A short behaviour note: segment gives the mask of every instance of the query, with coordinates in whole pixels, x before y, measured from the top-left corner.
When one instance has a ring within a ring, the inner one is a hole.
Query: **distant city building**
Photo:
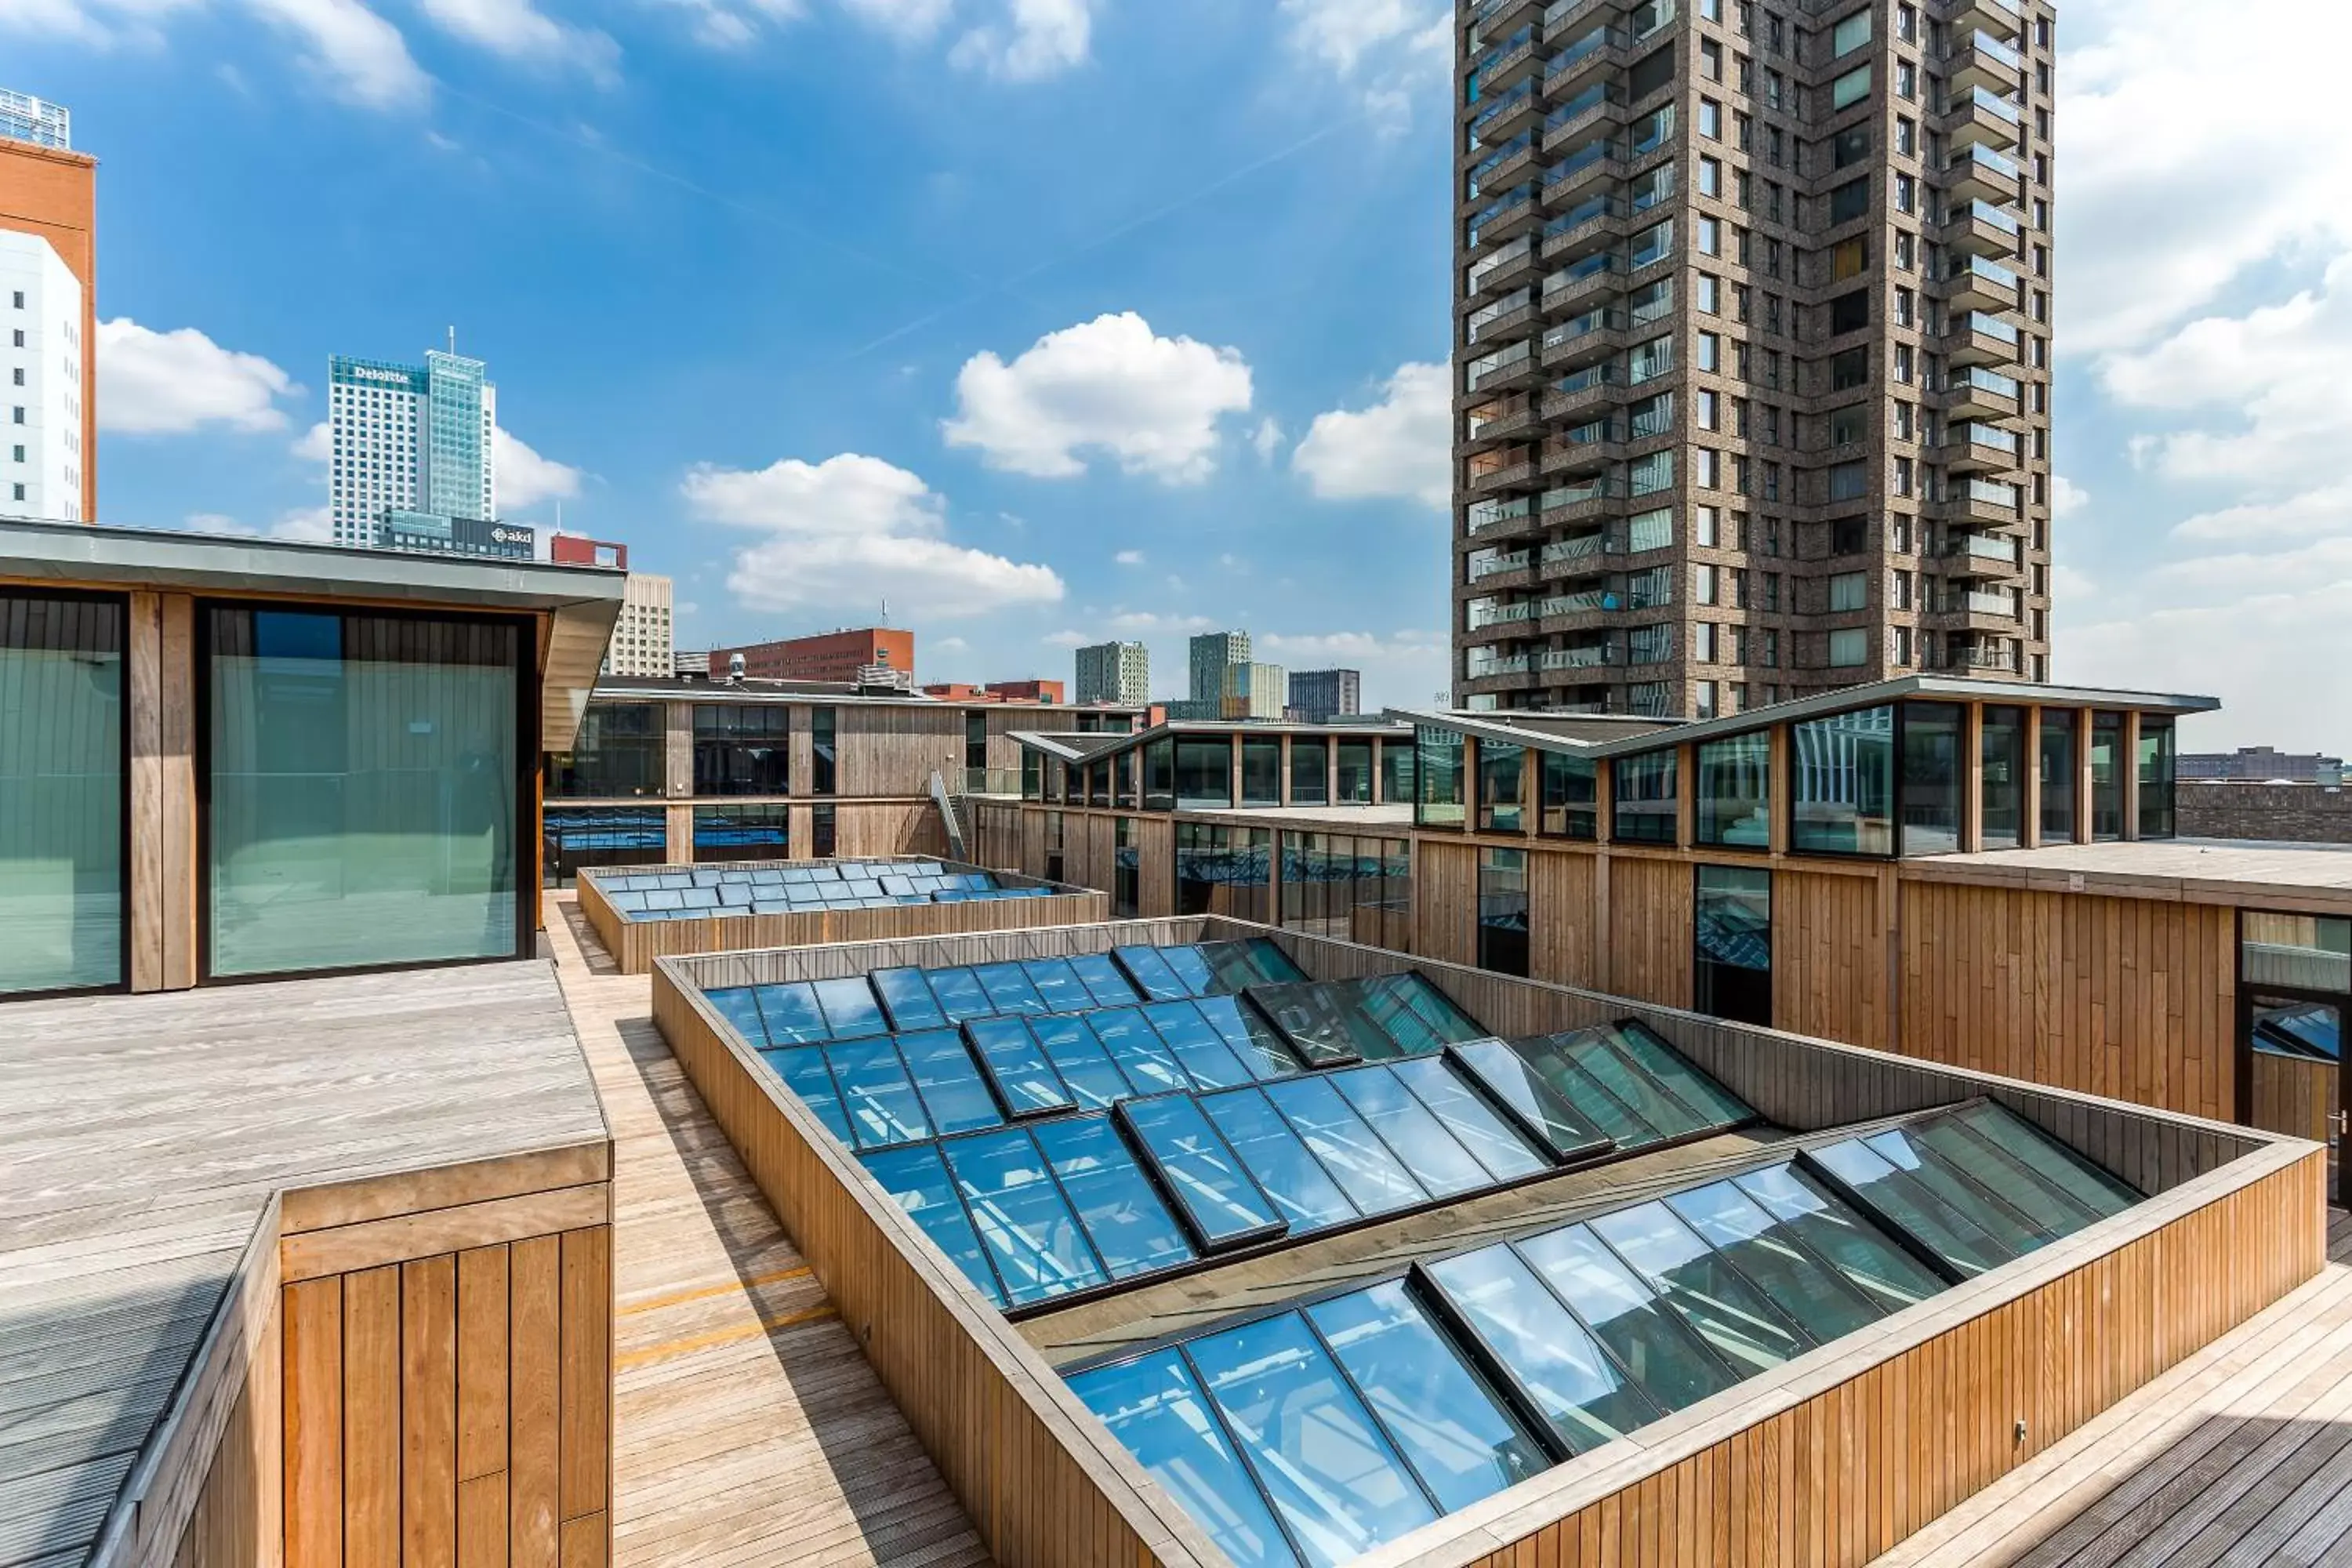
[[[975,684],[965,683],[934,683],[921,688],[924,694],[940,700],[969,703],[1005,702],[1024,704],[1058,705],[1065,702],[1066,687],[1061,681],[1035,679]]]
[[[550,559],[555,564],[602,566],[628,571],[628,546],[625,543],[607,542],[558,531],[550,537]]]
[[[389,511],[494,522],[498,520],[494,463],[495,388],[486,380],[484,361],[431,350],[421,366],[338,355],[330,360],[331,521],[335,542],[361,546],[380,542],[378,521]]]
[[[715,677],[724,677],[736,655],[743,658],[742,674],[748,679],[856,682],[862,668],[880,664],[911,676],[915,666],[915,639],[911,631],[871,626],[711,650],[709,667]]]
[[[379,519],[371,542],[373,548],[418,552],[471,555],[525,561],[536,559],[536,531],[529,526],[402,510],[388,510]]]
[[[709,672],[709,654],[706,651],[676,650],[672,657],[671,674],[676,677],[699,676],[708,679]]]
[[[88,522],[96,517],[95,159],[70,150],[66,110],[24,94],[0,90],[0,366],[7,371],[7,384],[0,388],[0,515]]]
[[[1286,673],[1281,666],[1261,662],[1246,662],[1229,665],[1224,668],[1224,687],[1219,717],[1228,720],[1281,720],[1285,714],[1288,689]]]
[[[1141,642],[1113,641],[1081,647],[1076,650],[1076,700],[1081,703],[1102,701],[1141,705],[1149,701],[1150,661],[1149,648]]]
[[[0,138],[61,151],[70,150],[70,115],[66,107],[24,93],[0,88]]]
[[[1289,673],[1286,707],[1295,710],[1305,721],[1320,723],[1335,716],[1360,714],[1361,672],[1349,668]]]
[[[1229,666],[1251,662],[1251,635],[1245,631],[1225,631],[1196,635],[1190,638],[1188,649],[1188,706],[1208,703],[1208,711],[1197,716],[1213,719],[1220,714],[1225,689],[1225,670]]]
[[[667,575],[629,573],[623,607],[607,653],[606,672],[618,676],[657,678],[674,673],[673,583]]]
[[[2343,782],[2343,758],[2316,753],[2284,753],[2270,746],[2258,746],[2226,753],[2181,753],[2177,760],[2177,778],[2181,781],[2211,780],[2262,783],[2279,782],[2340,786]]]

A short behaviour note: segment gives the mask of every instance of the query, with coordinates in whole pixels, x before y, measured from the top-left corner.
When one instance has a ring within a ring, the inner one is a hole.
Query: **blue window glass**
[[[806,983],[761,985],[755,989],[771,1044],[783,1046],[820,1042],[829,1037],[829,1032],[812,987]]]
[[[1425,977],[1409,973],[1372,977],[1361,982],[1369,1014],[1403,1045],[1415,1051],[1436,1048],[1434,1045],[1422,1043],[1426,1034],[1441,1043],[1461,1042],[1486,1037],[1487,1032]],[[1422,1026],[1417,1030],[1411,1028],[1399,1015],[1400,1009]]]
[[[945,1167],[937,1145],[920,1145],[862,1155],[866,1169],[983,1296],[999,1308],[1005,1306],[1005,1297]]]
[[[750,986],[705,991],[704,996],[748,1044],[758,1049],[769,1044],[754,993]]]
[[[1397,1063],[1388,1068],[1475,1160],[1493,1182],[1519,1180],[1551,1168],[1551,1163],[1459,1078],[1451,1064],[1440,1058],[1418,1058]]]
[[[1071,1389],[1239,1568],[1290,1568],[1298,1562],[1202,1394],[1181,1352],[1171,1349],[1129,1363],[1080,1373],[1069,1379]]]
[[[1178,1265],[1197,1256],[1181,1227],[1109,1121],[1096,1117],[1039,1122],[1031,1131],[1111,1277],[1122,1278]]]
[[[1196,1104],[1185,1096],[1171,1096],[1153,1100],[1124,1101],[1119,1109],[1184,1212],[1185,1218],[1205,1251],[1276,1237],[1286,1225]]]
[[[1564,1162],[1606,1152],[1612,1144],[1609,1137],[1577,1110],[1509,1045],[1491,1039],[1454,1047],[1459,1058],[1499,1100],[1514,1113],[1524,1129],[1537,1136]]]
[[[1813,1338],[1769,1302],[1726,1260],[1662,1204],[1653,1202],[1593,1219],[1591,1231],[1610,1246],[1742,1376],[1769,1369],[1813,1346]]]
[[[1101,1110],[1136,1092],[1097,1037],[1089,1019],[1084,1015],[1041,1016],[1030,1021],[1031,1032],[1074,1102],[1082,1109]]]
[[[1369,1067],[1334,1074],[1328,1080],[1365,1121],[1375,1129],[1426,1192],[1436,1197],[1452,1196],[1483,1188],[1491,1183],[1487,1173],[1385,1067]]]
[[[1437,1510],[1297,1313],[1288,1313],[1197,1341],[1187,1349],[1208,1394],[1309,1564],[1339,1564],[1437,1518]]]
[[[1344,982],[1266,986],[1251,990],[1250,998],[1266,1013],[1298,1055],[1312,1067],[1324,1067],[1393,1056],[1392,1041],[1353,1007]]]
[[[800,1100],[817,1114],[839,1142],[845,1147],[855,1147],[855,1137],[823,1050],[806,1049],[772,1049],[761,1052],[763,1058]]]
[[[1199,998],[1192,1005],[1240,1058],[1245,1068],[1258,1080],[1291,1075],[1302,1070],[1298,1062],[1277,1031],[1251,1003],[1237,995],[1225,994]]]
[[[953,1030],[937,1029],[898,1036],[895,1043],[939,1136],[1000,1125],[1003,1117],[960,1035]]]
[[[1745,1173],[1735,1184],[1788,1232],[1803,1242],[1884,1313],[1899,1310],[1943,1289],[1946,1284],[1881,1230],[1789,1164]]]
[[[1158,949],[1160,958],[1185,989],[1184,994],[1191,996],[1204,994],[1222,988],[1218,976],[1198,946],[1176,945]]]
[[[1049,1012],[1080,1012],[1096,1005],[1090,993],[1069,963],[1060,958],[1025,961],[1021,967]]]
[[[1653,1402],[1664,1411],[1679,1409],[1731,1385],[1738,1376],[1707,1347],[1679,1316],[1667,1310],[1655,1293],[1580,1226],[1571,1226],[1517,1242],[1518,1252],[1595,1333]]]
[[[1050,1010],[1019,963],[1007,962],[972,966],[972,973],[982,987],[994,1011],[1000,1015],[1012,1014],[1043,1013]]]
[[[1190,1079],[1140,1008],[1120,1008],[1091,1014],[1088,1018],[1098,1038],[1139,1096],[1189,1089]]]
[[[1129,1005],[1140,999],[1139,994],[1120,972],[1115,961],[1108,953],[1073,956],[1068,962],[1088,991],[1094,1005],[1102,1006]]]
[[[1021,1016],[972,1019],[963,1026],[970,1044],[996,1087],[1000,1100],[1016,1118],[1073,1109],[1075,1103]]]
[[[1507,1246],[1495,1246],[1433,1264],[1429,1272],[1496,1358],[1515,1378],[1570,1451],[1580,1453],[1618,1437],[1657,1416],[1657,1407],[1612,1359],[1597,1339]]]
[[[1988,1101],[1962,1108],[1947,1119],[2026,1168],[2042,1184],[2062,1193],[2084,1215],[2093,1219],[2110,1217],[2141,1200],[2137,1191],[2005,1109]]]
[[[888,1028],[870,984],[862,977],[821,980],[812,984],[814,991],[833,1038],[844,1039],[887,1032]]]
[[[1203,943],[1195,950],[1210,969],[1215,991],[1237,992],[1251,984],[1297,982],[1307,977],[1282,950],[1267,938],[1258,937],[1238,941]]]
[[[966,967],[927,970],[924,976],[946,1022],[953,1024],[971,1018],[991,1016],[997,1011],[974,973]]]
[[[1123,946],[1114,950],[1115,958],[1144,997],[1153,1000],[1181,999],[1191,994],[1191,990],[1170,965],[1160,950],[1146,946]]]
[[[1024,1130],[1011,1129],[966,1136],[940,1145],[971,1221],[1002,1279],[1009,1303],[1016,1306],[1103,1284],[1108,1279],[1039,1152]]]
[[[1207,1097],[1201,1101],[1203,1110],[1296,1235],[1346,1223],[1360,1217],[1357,1210],[1297,1133],[1257,1089],[1251,1089]]]
[[[822,1053],[832,1070],[859,1149],[872,1149],[930,1138],[934,1135],[921,1102],[889,1037],[882,1037],[827,1046]]]
[[[1427,1202],[1429,1194],[1325,1077],[1306,1077],[1265,1085],[1264,1092],[1360,1212],[1369,1215]]]
[[[1442,1511],[1459,1510],[1549,1467],[1549,1456],[1428,1319],[1402,1281],[1391,1281],[1308,1307],[1306,1315]]]
[[[1191,1001],[1147,1004],[1142,1010],[1197,1089],[1204,1090],[1236,1087],[1255,1081],[1255,1077]]]
[[[115,599],[0,590],[0,994],[120,985],[125,981],[124,602]],[[274,730],[301,731],[317,699],[341,700],[327,680],[285,692],[267,679],[239,692],[248,709],[239,721],[215,721],[215,736],[229,731],[256,767],[233,781],[249,805],[238,849],[253,872],[249,910],[264,919],[284,947],[253,953],[256,967],[311,967],[300,916],[282,917],[271,907],[280,895],[311,910],[339,898],[341,879],[315,861],[342,860],[345,875],[364,874],[363,858],[382,857],[365,896],[394,898],[447,928],[440,937],[459,939],[464,884],[425,887],[436,879],[398,864],[402,826],[416,835],[480,826],[478,843],[434,847],[460,862],[495,856],[503,835],[476,816],[488,803],[463,797],[470,784],[452,771],[433,773],[465,822],[435,821],[428,811],[411,823],[345,826],[346,812],[329,804],[362,779],[307,777],[300,751],[334,751],[325,763],[343,772],[343,736],[275,739]],[[401,756],[428,763],[449,742],[355,732],[350,745],[363,755],[397,745]],[[396,786],[346,802],[350,813],[412,805]],[[432,678],[385,669],[381,677],[417,700],[429,698]],[[242,867],[220,866],[214,886],[233,895],[246,890]],[[380,952],[368,956],[323,954],[331,964],[357,964],[394,956]],[[339,936],[358,936],[371,921],[328,921]],[[294,826],[273,819],[286,806],[307,807]],[[514,921],[509,892],[501,951],[509,950]],[[478,904],[474,942],[489,938]],[[328,648],[321,669],[340,669],[335,648]],[[549,837],[560,838],[562,818],[550,816]],[[497,748],[506,742],[494,731],[482,742]]]

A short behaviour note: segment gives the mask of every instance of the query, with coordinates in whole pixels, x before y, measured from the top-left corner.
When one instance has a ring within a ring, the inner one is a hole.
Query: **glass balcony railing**
[[[1471,89],[1475,95],[1477,81],[1505,57],[1516,50],[1531,44],[1535,36],[1534,24],[1530,22],[1523,25],[1504,38],[1493,44],[1471,68],[1469,75]]]
[[[1955,494],[1955,498],[1973,502],[1990,505],[2012,511],[2018,509],[2019,498],[2016,485],[1969,477]],[[2011,550],[2010,559],[2014,559],[2014,541],[2007,542]]]
[[[2011,236],[2020,235],[2022,226],[2021,220],[1995,204],[1978,199],[1970,202],[1968,211],[1970,217]]]
[[[1985,535],[1969,534],[1956,542],[1960,547],[1956,552],[1976,560],[2009,565],[2018,565],[2021,553],[2019,542],[2016,539]]]
[[[1978,30],[1973,33],[1968,47],[1974,52],[2021,71],[2024,61],[2019,52],[1990,34]]]
[[[1970,100],[1975,107],[1982,109],[2012,124],[2021,124],[2021,110],[2000,95],[1986,88],[1979,86],[1971,89]]]
[[[1476,657],[1477,650],[1474,650],[1465,667],[1469,679],[1528,674],[1530,668],[1528,655],[1493,655],[1482,660]]]
[[[1986,591],[1970,591],[1965,596],[1963,604],[1969,613],[2014,618],[2017,613],[2016,600],[2007,592]]]
[[[1527,130],[1500,143],[1473,168],[1469,176],[1468,194],[1473,200],[1480,194],[1480,182],[1486,173],[1515,155],[1528,151],[1534,144],[1534,132]]]
[[[1646,39],[1670,24],[1678,13],[1676,0],[1643,0],[1632,8],[1629,17],[1629,30],[1635,42]]]
[[[1540,552],[1540,564],[1548,571],[1581,561],[1597,560],[1606,553],[1607,539],[1605,532],[1597,531],[1546,544]]]
[[[1514,109],[1532,100],[1537,90],[1535,82],[1530,79],[1520,83],[1490,104],[1473,119],[1469,130],[1475,142],[1478,140],[1483,128]]]
[[[1534,618],[1538,602],[1531,600],[1508,601],[1471,600],[1467,607],[1467,629],[1477,630],[1495,626],[1523,624]]]
[[[1508,345],[1470,362],[1465,369],[1469,385],[1475,388],[1485,377],[1504,373],[1528,361],[1533,353],[1532,346],[1524,340]]]
[[[1612,648],[1607,643],[1546,650],[1539,656],[1541,668],[1547,670],[1600,668],[1618,662]]]
[[[2021,395],[2021,384],[2016,379],[1995,373],[1980,366],[1969,366],[1952,373],[1951,384],[1955,390],[1969,389],[2006,398],[2015,402]]]
[[[1475,343],[1483,329],[1501,318],[1529,308],[1533,302],[1532,289],[1521,288],[1482,308],[1468,318],[1465,323],[1465,335],[1468,342]]]
[[[1982,142],[1978,142],[1947,155],[1943,166],[1945,173],[1955,174],[1973,172],[1981,175],[2013,184],[2021,179],[2022,170],[2020,164]]]
[[[1605,23],[1595,26],[1552,56],[1547,63],[1546,79],[1567,71],[1601,51],[1611,42],[1612,31]]]
[[[1538,616],[1543,617],[1592,612],[1612,607],[1605,592],[1599,589],[1590,589],[1549,595],[1540,602]]]
[[[1468,574],[1470,581],[1476,582],[1491,576],[1528,570],[1533,563],[1533,557],[1528,551],[1472,557]]]
[[[1540,231],[1541,237],[1548,239],[1603,217],[1612,216],[1622,210],[1613,196],[1604,194],[1587,198],[1546,223]]]
[[[2020,342],[2021,335],[2018,328],[1993,316],[1980,311],[1962,311],[1953,319],[1951,331],[1955,334],[1973,334],[1986,336],[2013,346]]]
[[[1536,191],[1532,183],[1525,183],[1507,191],[1471,218],[1465,226],[1465,243],[1473,247],[1478,244],[1481,230],[1517,208],[1531,204]]]
[[[2013,292],[2019,285],[2019,276],[2013,269],[1990,261],[1979,256],[1970,255],[1968,258],[1964,270],[1977,278],[2000,286]]]
[[[1547,298],[1592,277],[1618,269],[1618,258],[1612,251],[1600,251],[1546,275],[1542,282],[1542,293]]]
[[[1517,396],[1471,409],[1465,416],[1465,437],[1474,440],[1480,438],[1487,430],[1499,424],[1522,417],[1531,412],[1531,406],[1526,396]]]
[[[1577,149],[1566,157],[1546,168],[1541,174],[1539,184],[1547,190],[1607,158],[1611,151],[1609,141],[1604,135]]]
[[[1539,510],[1549,510],[1609,498],[1620,493],[1620,489],[1604,477],[1584,483],[1555,487],[1543,492],[1538,503]],[[1548,546],[1544,557],[1547,564],[1554,559]]]
[[[1541,335],[1540,347],[1547,352],[1595,333],[1622,327],[1622,317],[1605,308],[1596,308],[1549,328]]]
[[[1606,104],[1612,96],[1611,84],[1606,81],[1596,81],[1554,108],[1546,116],[1542,128],[1547,135]]]
[[[1530,498],[1521,496],[1509,498],[1494,498],[1474,502],[1465,511],[1468,531],[1473,535],[1508,525],[1529,517],[1534,507]]]
[[[1507,268],[1528,260],[1536,248],[1532,236],[1517,240],[1490,256],[1484,258],[1468,269],[1465,279],[1467,290],[1474,294],[1481,291],[1486,280]]]
[[[1955,426],[1952,431],[1953,443],[1998,451],[2014,458],[2020,450],[2020,439],[2015,434],[1992,426],[1969,421]]]
[[[1581,393],[1606,385],[1622,384],[1625,378],[1622,371],[1613,363],[1593,365],[1557,379],[1549,386],[1548,391],[1555,395],[1567,395]]]

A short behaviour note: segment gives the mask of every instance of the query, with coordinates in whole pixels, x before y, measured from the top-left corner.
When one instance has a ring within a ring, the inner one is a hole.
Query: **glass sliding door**
[[[2040,714],[2039,773],[2041,843],[2049,844],[2073,842],[2076,836],[2077,765],[2076,753],[2077,715],[2074,710],[2042,709]]]
[[[1529,909],[1526,850],[1481,847],[1477,860],[1478,966],[1490,972],[1523,977],[1529,973]]]
[[[1898,853],[1906,857],[1952,853],[1959,847],[1963,792],[1966,772],[1964,754],[1965,710],[1957,703],[1911,701],[1901,704],[1899,734],[1902,758],[1900,786],[1901,832]]]
[[[2137,837],[2144,838],[2168,838],[2175,836],[2175,730],[2171,717],[2141,714],[2137,754],[2138,817]]]
[[[2343,1157],[2348,1110],[2352,1110],[2341,1062],[2343,1026],[2352,1005],[2352,919],[2244,910],[2239,916],[2239,1040],[2237,1083],[2241,1122],[2326,1143],[2330,1151],[2330,1201],[2340,1206],[2352,1200],[2352,1176]]]
[[[513,957],[526,941],[518,876],[526,636],[516,622],[210,605],[204,613],[202,691],[206,974],[225,978]]]
[[[1700,1013],[1768,1028],[1772,1025],[1770,872],[1762,868],[1703,865],[1696,866],[1694,1008]]]
[[[2092,715],[2089,754],[2092,837],[2095,842],[2120,839],[2124,832],[2124,805],[2126,784],[2122,713],[2098,710]]]
[[[124,606],[118,598],[15,592],[0,594],[0,995],[116,986],[126,984]]]
[[[2022,843],[2027,710],[1990,704],[1982,710],[1980,745],[1980,847],[1985,849],[2015,848]]]

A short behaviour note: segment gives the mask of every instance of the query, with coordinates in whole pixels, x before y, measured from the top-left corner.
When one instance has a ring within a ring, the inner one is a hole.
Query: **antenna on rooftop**
[[[456,347],[457,340],[455,328],[453,324],[446,328],[447,335],[448,352],[452,356],[456,355],[457,351]]]

